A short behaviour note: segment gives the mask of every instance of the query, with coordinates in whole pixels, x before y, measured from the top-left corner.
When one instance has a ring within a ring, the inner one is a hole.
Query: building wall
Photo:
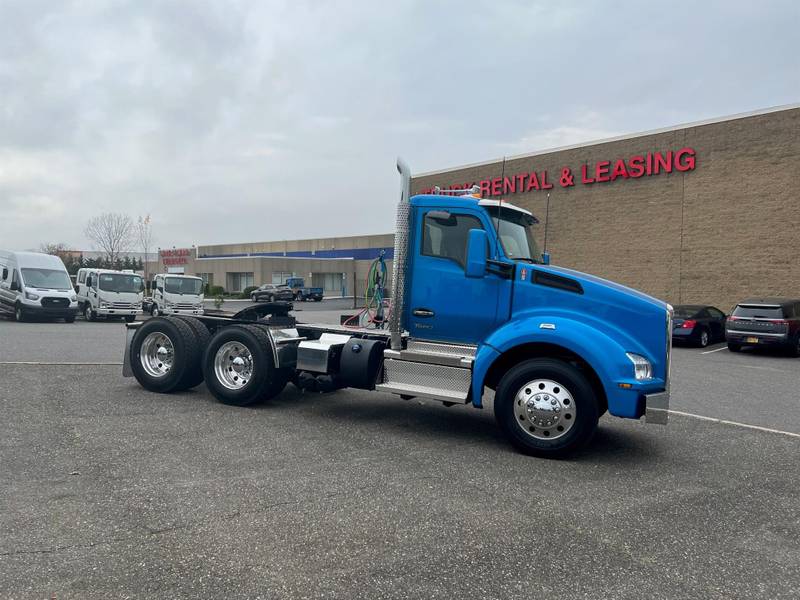
[[[547,170],[551,184],[548,220],[546,191],[534,191],[504,196],[506,200],[532,211],[542,222],[536,229],[537,240],[542,245],[547,222],[547,247],[555,264],[589,272],[642,290],[672,303],[710,303],[726,310],[744,296],[775,295],[800,296],[800,262],[798,258],[800,206],[796,183],[800,169],[800,109],[795,108],[523,157],[505,161],[505,174]],[[558,182],[562,167],[569,166],[579,180],[581,166],[656,151],[676,150],[687,146],[696,150],[696,168],[690,171],[561,188]],[[502,161],[413,177],[412,193],[437,185],[444,187],[502,176]]]

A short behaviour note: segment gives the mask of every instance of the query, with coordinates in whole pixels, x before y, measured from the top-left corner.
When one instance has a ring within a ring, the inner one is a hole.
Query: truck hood
[[[664,358],[668,340],[666,317],[669,304],[632,288],[588,274],[560,267],[517,263],[511,313],[513,318],[534,317],[558,317],[586,324],[616,340],[626,351],[643,355],[654,363],[657,377],[664,377]]]

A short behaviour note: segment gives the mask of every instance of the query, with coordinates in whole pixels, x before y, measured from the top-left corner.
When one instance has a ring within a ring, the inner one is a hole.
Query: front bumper
[[[141,311],[138,309],[122,309],[104,308],[100,308],[95,311],[97,315],[106,316],[125,316],[136,315]]]
[[[40,305],[25,304],[21,304],[21,308],[26,315],[36,316],[43,318],[64,318],[73,317],[78,314],[78,309],[77,305],[68,307],[44,307]]]
[[[164,314],[189,315],[204,315],[204,308],[192,309],[181,309],[175,308],[169,307],[171,308],[164,308],[162,312]]]
[[[670,393],[669,389],[663,391],[644,395],[645,411],[645,419],[647,424],[651,424],[666,425],[668,422]]]

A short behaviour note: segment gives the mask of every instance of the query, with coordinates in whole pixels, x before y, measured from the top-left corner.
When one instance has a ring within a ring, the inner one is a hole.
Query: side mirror
[[[545,265],[549,265],[550,263],[550,254],[546,251],[542,253],[542,264]]]
[[[20,285],[18,281],[12,281],[10,286],[10,290],[13,291],[21,291],[21,289]]]
[[[469,231],[467,246],[466,262],[465,271],[466,277],[473,278],[485,277],[487,264],[487,259],[488,237],[486,231],[482,229],[473,229]]]

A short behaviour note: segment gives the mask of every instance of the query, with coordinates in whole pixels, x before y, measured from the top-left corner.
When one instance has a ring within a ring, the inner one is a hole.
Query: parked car
[[[264,284],[252,292],[250,296],[253,302],[260,302],[264,301],[268,302],[279,301],[292,301],[294,298],[294,292],[285,285]]]
[[[800,356],[800,299],[778,298],[747,299],[737,304],[726,324],[726,337],[729,349],[733,352],[739,352],[743,346],[766,346],[786,349],[794,356]]]
[[[686,342],[701,347],[705,347],[712,343],[725,340],[725,331],[726,315],[716,307],[701,305],[679,305],[674,308],[672,338],[674,342]]]

